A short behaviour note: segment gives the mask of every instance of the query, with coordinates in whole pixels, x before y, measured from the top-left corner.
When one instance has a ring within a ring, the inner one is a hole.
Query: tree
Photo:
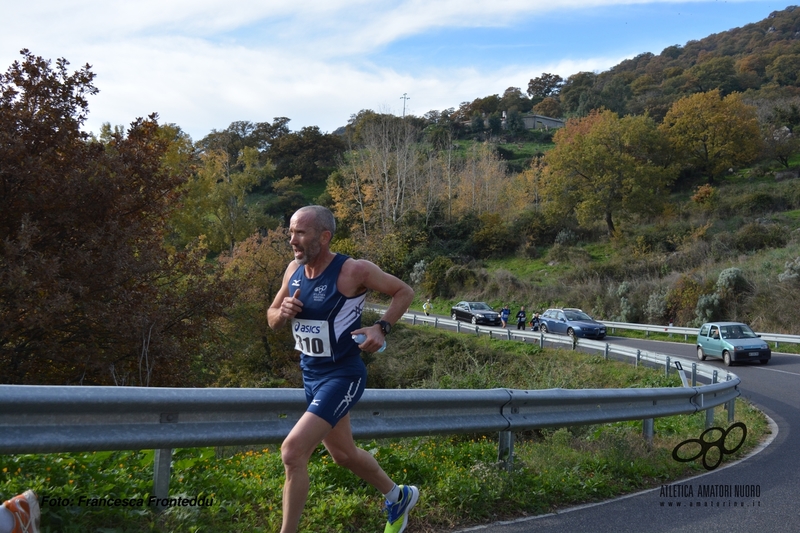
[[[225,129],[220,131],[214,130],[197,143],[197,148],[203,152],[212,151],[225,151],[228,155],[228,164],[232,167],[236,166],[245,148],[253,148],[264,154],[274,142],[282,136],[289,134],[288,123],[291,119],[284,117],[275,117],[274,123],[264,122],[254,123],[247,121],[234,121]]]
[[[303,127],[299,132],[287,133],[279,137],[272,142],[267,154],[275,168],[275,178],[279,179],[299,175],[304,183],[323,183],[336,166],[337,161],[347,147],[341,136],[328,134],[323,134],[317,126]]]
[[[736,75],[733,58],[729,57],[714,57],[693,66],[686,71],[687,85],[693,90],[700,92],[705,92],[715,89],[719,90],[721,94],[725,95],[740,89],[740,85]]]
[[[527,93],[531,98],[541,100],[550,97],[557,97],[564,82],[564,80],[558,74],[543,73],[540,77],[534,78],[529,81]]]
[[[800,152],[800,98],[776,102],[767,116],[762,122],[765,151],[767,156],[780,162],[784,167],[788,168],[791,157]]]
[[[661,162],[667,147],[654,122],[646,116],[628,116],[620,118],[610,110],[592,111],[586,118],[570,120],[554,137],[555,148],[546,153],[544,158],[548,168],[543,180],[543,196],[550,207],[565,212],[574,212],[582,225],[589,226],[599,218],[604,220],[609,236],[615,232],[614,216],[618,214],[622,216],[643,215],[655,212],[666,194],[666,189],[678,173],[671,167]]]
[[[167,218],[187,177],[184,166],[164,163],[170,148],[170,137],[158,124],[155,116],[134,121],[125,134],[110,130],[103,143],[80,131],[88,112],[87,97],[97,92],[89,65],[71,74],[64,58],[54,64],[23,49],[23,62],[16,62],[0,78],[0,383],[51,383],[176,385],[192,383],[193,355],[216,329],[214,323],[230,298],[214,266],[206,264],[202,246],[171,254],[163,245]]]
[[[565,113],[570,114],[576,113],[580,114],[586,107],[586,103],[590,98],[597,76],[596,74],[589,72],[579,72],[569,77],[560,89],[559,96],[562,108]]]
[[[273,330],[267,324],[266,311],[280,287],[286,266],[293,257],[289,243],[289,233],[284,227],[268,231],[264,235],[255,234],[237,244],[231,254],[223,254],[219,259],[225,270],[225,278],[238,286],[236,303],[228,309],[229,320],[224,324],[223,329],[230,355],[220,367],[217,386],[281,386],[287,383],[293,386],[303,386],[291,340],[292,333],[289,329]]]
[[[800,58],[800,54],[788,54],[777,57],[766,69],[767,75],[775,82],[780,85],[792,86],[796,86],[800,85]]]
[[[246,238],[259,228],[276,227],[277,221],[265,216],[258,206],[252,207],[246,203],[246,194],[269,176],[272,170],[269,166],[264,167],[260,165],[259,153],[255,148],[245,147],[236,164],[230,166],[227,152],[222,150],[209,150],[202,153],[197,170],[182,188],[184,195],[182,203],[172,216],[173,242],[180,247],[203,235],[210,252],[232,251],[236,243]]]
[[[734,93],[722,98],[718,89],[704,93],[698,93],[679,100],[672,105],[660,127],[668,137],[677,157],[685,163],[708,175],[708,182],[711,183],[731,168],[751,163],[760,155],[762,146],[762,139],[755,108],[744,104],[739,93]]]
[[[508,87],[504,93],[498,104],[498,109],[504,111],[515,110],[519,112],[528,112],[532,106],[533,102],[523,94],[519,88],[515,87]]]
[[[558,118],[563,115],[560,103],[557,99],[551,97],[547,97],[533,107],[532,111],[536,114],[554,118]]]

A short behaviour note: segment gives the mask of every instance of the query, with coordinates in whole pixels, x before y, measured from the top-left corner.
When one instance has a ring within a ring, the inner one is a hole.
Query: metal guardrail
[[[0,454],[114,450],[155,449],[154,494],[159,500],[168,497],[171,448],[280,443],[306,410],[305,396],[301,389],[217,389],[0,385]],[[468,390],[367,390],[351,413],[354,438],[360,439],[466,433],[500,432],[499,458],[510,461],[513,456],[513,431],[642,419],[645,438],[652,438],[653,418],[706,411],[707,426],[713,418],[713,408],[727,403],[729,420],[733,420],[733,408],[740,379],[729,371],[721,382],[718,371],[709,365],[683,361],[692,371],[691,386],[676,388],[628,389]],[[663,364],[667,374],[679,359],[609,344],[526,331],[502,330],[504,337],[567,344],[579,347],[632,358],[634,363]],[[463,327],[450,320],[460,330],[496,336],[498,328]],[[697,375],[709,377],[711,384],[697,387]],[[406,320],[419,321],[412,315],[404,315]]]
[[[607,328],[673,334],[684,335],[685,341],[692,337],[696,337],[700,328],[695,328],[667,326],[601,321]],[[760,332],[755,333],[766,341],[775,343],[775,348],[778,348],[781,342],[789,344],[800,344],[800,336],[796,335],[783,334]]]
[[[607,328],[636,331],[643,331],[649,333],[663,333],[679,335],[683,335],[685,340],[698,335],[699,328],[654,325],[605,321],[600,320]],[[460,329],[474,329],[476,325],[467,325],[463,322],[440,318],[409,313],[402,317],[414,323],[422,323],[447,325],[455,327],[457,322]],[[800,335],[794,335],[760,332],[756,332],[764,341],[774,342],[777,349],[781,342],[792,344],[800,344]],[[494,335],[516,335],[523,330],[515,330],[511,327],[502,329],[494,327],[480,327],[482,332],[494,331]]]

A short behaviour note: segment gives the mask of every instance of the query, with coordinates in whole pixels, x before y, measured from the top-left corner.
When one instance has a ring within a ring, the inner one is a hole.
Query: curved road
[[[768,365],[735,366],[733,370],[742,379],[741,394],[768,415],[778,427],[773,441],[744,460],[717,469],[701,476],[681,481],[672,485],[673,494],[662,494],[661,488],[638,493],[606,502],[566,509],[551,514],[470,528],[460,531],[490,531],[494,533],[618,533],[715,532],[736,533],[800,531],[800,494],[797,489],[800,472],[800,440],[791,437],[792,428],[800,428],[800,356],[774,353]],[[608,337],[608,343],[621,344],[696,360],[694,345]],[[699,485],[722,491],[722,496],[698,497]],[[745,486],[753,495],[749,497],[734,497],[732,492]],[[710,364],[725,368],[721,360],[709,359]],[[690,488],[694,491],[692,497],[682,497],[676,494],[685,494]]]

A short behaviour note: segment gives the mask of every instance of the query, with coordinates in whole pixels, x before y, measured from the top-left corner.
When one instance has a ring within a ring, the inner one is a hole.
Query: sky
[[[547,72],[566,78],[580,71],[603,72],[626,59],[648,52],[659,54],[664,48],[760,21],[792,4],[766,0],[738,1],[594,0],[213,0],[0,0],[0,72],[5,72],[24,48],[46,59],[66,58],[74,71],[89,63],[100,93],[90,98],[86,130],[97,133],[103,123],[128,126],[135,119],[157,112],[162,123],[175,123],[196,140],[235,121],[272,122],[275,117],[288,117],[291,131],[316,125],[324,132],[335,131],[363,108],[385,113],[422,115],[431,110],[443,110],[517,86],[525,93],[529,80]]]

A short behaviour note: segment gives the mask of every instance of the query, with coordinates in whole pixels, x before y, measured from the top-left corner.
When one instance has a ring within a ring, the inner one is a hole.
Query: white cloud
[[[509,26],[531,15],[557,9],[567,12],[601,6],[649,3],[648,0],[567,0],[557,4],[549,0],[403,0],[318,0],[303,2],[292,0],[243,0],[233,3],[221,0],[148,0],[128,1],[70,0],[54,1],[32,0],[4,5],[0,31],[0,69],[19,59],[17,52],[21,47],[47,58],[65,57],[76,66],[91,63],[100,93],[90,101],[89,129],[96,131],[101,123],[126,124],[137,117],[158,111],[163,121],[177,123],[196,139],[235,120],[270,121],[276,116],[289,116],[291,129],[317,124],[325,132],[345,124],[350,115],[366,108],[400,111],[402,93],[408,93],[407,112],[417,114],[450,107],[518,85],[525,91],[528,79],[544,71],[566,76],[581,70],[605,70],[624,58],[594,57],[600,54],[589,48],[582,59],[547,58],[540,63],[513,61],[495,66],[431,64],[418,57],[414,67],[384,61],[380,51],[391,44],[441,29]],[[635,42],[630,53],[640,53]]]

